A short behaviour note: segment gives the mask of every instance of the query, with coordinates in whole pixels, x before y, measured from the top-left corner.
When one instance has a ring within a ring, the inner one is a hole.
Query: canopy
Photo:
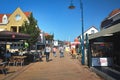
[[[13,32],[9,31],[0,31],[0,41],[4,41],[8,40],[6,41],[15,40],[25,40],[30,38],[30,35],[26,34]]]
[[[80,44],[80,42],[71,42],[71,45],[76,45]]]
[[[89,36],[89,40],[90,40],[101,37],[105,37],[114,35],[116,33],[120,33],[120,23],[115,25],[114,25],[106,29],[100,31],[100,32],[93,34]]]

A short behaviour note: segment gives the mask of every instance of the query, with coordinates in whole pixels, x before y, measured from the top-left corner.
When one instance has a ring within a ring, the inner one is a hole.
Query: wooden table
[[[15,61],[17,67],[20,62],[21,66],[25,65],[24,64],[24,59],[27,57],[25,56],[13,56],[13,57]]]

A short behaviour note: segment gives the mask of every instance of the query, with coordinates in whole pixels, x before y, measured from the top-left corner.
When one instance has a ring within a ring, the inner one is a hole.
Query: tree
[[[53,40],[54,36],[55,35],[46,35],[45,38],[47,40]]]
[[[28,21],[24,21],[24,22],[21,28],[21,33],[22,33],[28,34],[32,37],[26,41],[30,44],[29,45],[35,44],[38,40],[39,34],[40,36],[40,30],[37,26],[37,22],[33,16],[32,12],[31,14],[28,18]]]
[[[52,46],[52,42],[54,38],[54,34],[52,35],[49,34],[45,36],[46,41],[49,41],[46,43],[51,45],[49,46]]]

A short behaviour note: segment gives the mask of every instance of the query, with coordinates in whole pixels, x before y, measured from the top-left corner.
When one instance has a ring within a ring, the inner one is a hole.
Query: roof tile
[[[28,18],[30,16],[31,12],[24,12],[24,13]]]
[[[32,12],[25,12],[23,13],[27,16],[25,17],[29,17],[31,13]],[[5,14],[0,14],[0,23],[2,23],[2,18]],[[12,14],[6,14],[8,18],[10,18],[8,17]]]
[[[109,17],[110,17],[120,12],[120,9],[116,9],[112,11],[109,15]]]

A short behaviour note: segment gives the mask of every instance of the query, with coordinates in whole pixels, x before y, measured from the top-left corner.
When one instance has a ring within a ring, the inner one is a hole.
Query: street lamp
[[[81,62],[84,66],[85,63],[84,58],[84,29],[83,16],[83,4],[81,0],[79,0],[80,2],[81,15],[81,24],[82,32],[81,45],[82,54],[82,58]],[[71,6],[70,4],[69,9],[74,9],[75,7],[72,2],[72,0],[71,1]]]

